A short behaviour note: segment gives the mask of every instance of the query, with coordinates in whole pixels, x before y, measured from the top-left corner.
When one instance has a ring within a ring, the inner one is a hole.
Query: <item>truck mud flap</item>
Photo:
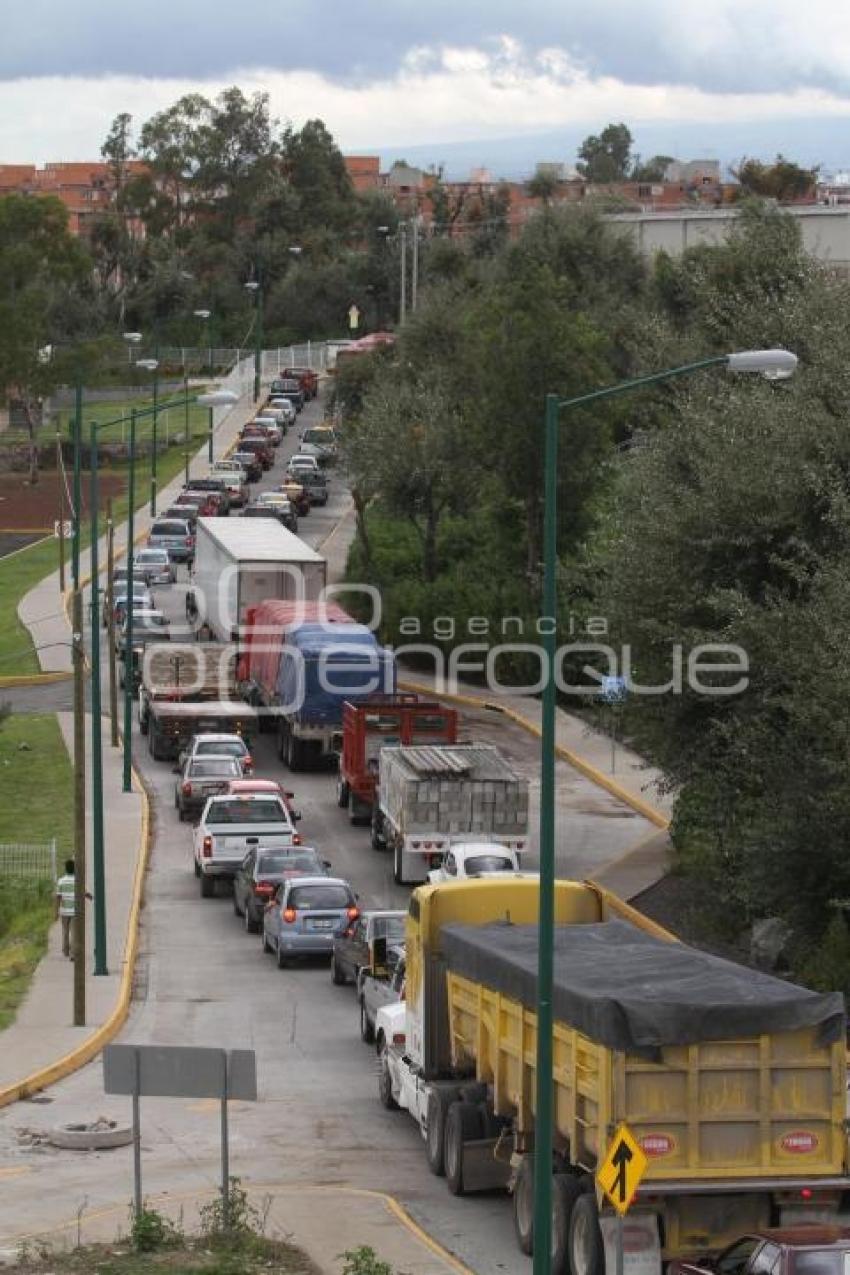
[[[512,1172],[510,1163],[495,1157],[495,1151],[499,1141],[498,1137],[464,1142],[463,1151],[463,1173],[464,1193],[494,1190],[507,1190]]]

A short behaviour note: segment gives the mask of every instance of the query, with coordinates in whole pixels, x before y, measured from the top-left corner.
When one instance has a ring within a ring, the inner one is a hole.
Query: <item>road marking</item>
[[[9,1166],[7,1167],[0,1167],[0,1178],[5,1179],[23,1176],[32,1172],[31,1166]]]

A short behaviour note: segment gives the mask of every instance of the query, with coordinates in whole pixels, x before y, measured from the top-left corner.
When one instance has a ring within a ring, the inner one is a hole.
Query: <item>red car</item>
[[[304,367],[290,367],[282,370],[280,378],[296,380],[299,384],[306,400],[315,398],[318,393],[319,376],[314,370]]]
[[[274,457],[273,449],[266,439],[260,435],[252,435],[244,432],[240,437],[238,450],[252,453],[256,456],[264,470],[270,469],[273,463]]]
[[[227,788],[228,794],[240,794],[269,793],[282,798],[293,821],[297,823],[301,818],[301,813],[294,807],[294,793],[283,789],[278,782],[272,780],[246,777],[230,780]]]
[[[738,1239],[715,1257],[699,1258],[693,1261],[675,1260],[668,1265],[667,1275],[844,1275],[850,1255],[850,1227],[819,1223],[801,1223],[778,1228],[770,1228],[753,1232]]]

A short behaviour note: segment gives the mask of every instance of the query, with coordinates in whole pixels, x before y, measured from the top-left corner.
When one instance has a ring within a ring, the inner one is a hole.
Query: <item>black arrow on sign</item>
[[[625,1141],[621,1141],[616,1148],[612,1157],[612,1163],[617,1171],[617,1175],[612,1186],[612,1193],[617,1194],[620,1205],[625,1205],[628,1199],[627,1190],[627,1166],[633,1158],[633,1153]]]

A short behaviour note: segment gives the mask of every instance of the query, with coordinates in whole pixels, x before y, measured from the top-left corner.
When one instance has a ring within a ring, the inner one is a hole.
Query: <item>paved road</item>
[[[374,1053],[360,1042],[353,989],[333,987],[326,963],[311,963],[281,971],[261,951],[258,937],[246,935],[227,895],[201,901],[191,866],[191,830],[179,822],[173,806],[175,776],[168,764],[154,763],[139,745],[136,760],[154,798],[155,842],[144,907],[135,1005],[123,1041],[253,1047],[257,1052],[261,1102],[232,1105],[232,1171],[247,1182],[282,1181],[348,1184],[393,1192],[431,1233],[478,1272],[531,1270],[514,1244],[510,1205],[502,1195],[457,1199],[428,1171],[420,1136],[406,1113],[386,1113],[377,1102]],[[70,1216],[85,1196],[99,1207],[129,1197],[130,1156],[127,1150],[88,1156],[17,1146],[15,1129],[105,1114],[128,1118],[127,1103],[103,1096],[100,1067],[95,1063],[52,1090],[49,1107],[21,1106],[0,1113],[0,1173],[21,1171],[20,1179],[3,1183],[16,1205],[0,1227],[0,1236],[39,1226],[39,1197],[47,1190],[64,1196]],[[364,906],[405,907],[410,891],[393,883],[389,856],[371,851],[367,829],[353,828],[335,802],[335,777],[328,772],[292,775],[305,841],[316,844],[338,873],[352,880]],[[145,1190],[177,1192],[215,1183],[218,1170],[218,1113],[214,1103],[148,1101],[143,1110]],[[582,875],[637,841],[646,828],[642,821],[567,767],[559,767],[559,874]],[[536,742],[515,726],[484,714],[469,717],[468,733],[500,744],[537,789]],[[348,506],[339,479],[334,479],[329,507],[311,512],[299,530],[312,545],[320,545]],[[253,741],[259,776],[288,776],[273,753],[270,735]],[[160,590],[161,605],[179,614],[179,590]],[[297,441],[290,436],[280,450],[289,454]]]

